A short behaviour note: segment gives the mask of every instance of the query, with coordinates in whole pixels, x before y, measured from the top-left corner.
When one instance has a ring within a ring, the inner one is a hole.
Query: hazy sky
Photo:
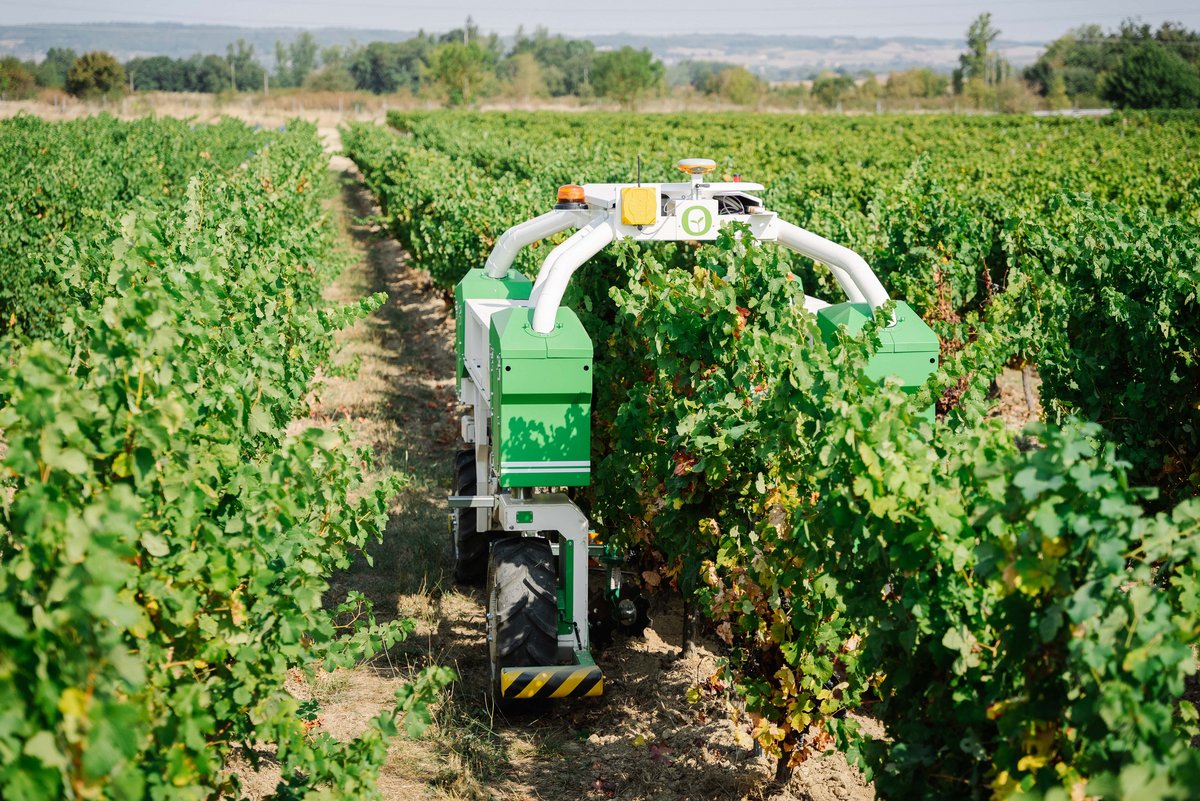
[[[1200,28],[1200,0],[1142,0],[1138,2],[1105,0],[917,0],[897,4],[880,0],[816,0],[805,2],[760,0],[756,3],[709,0],[565,2],[532,2],[528,0],[425,0],[421,2],[374,0],[33,0],[0,0],[0,21],[6,24],[43,22],[74,23],[106,21],[169,22],[255,26],[348,27],[443,31],[460,25],[469,14],[483,30],[509,34],[520,25],[530,28],[539,25],[571,35],[625,32],[653,34],[730,32],[832,35],[961,37],[970,21],[981,11],[991,11],[1003,38],[1045,42],[1080,24],[1095,22],[1111,29],[1128,17],[1137,17],[1155,27],[1164,20],[1177,20],[1192,28]]]

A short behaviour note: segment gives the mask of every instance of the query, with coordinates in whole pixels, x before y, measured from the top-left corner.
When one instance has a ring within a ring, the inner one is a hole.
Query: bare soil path
[[[606,675],[606,696],[530,708],[518,714],[503,714],[488,704],[482,593],[453,585],[447,568],[448,542],[445,502],[457,437],[453,386],[453,321],[450,307],[424,273],[411,267],[397,244],[372,220],[378,211],[352,163],[336,154],[331,162],[347,244],[354,258],[328,296],[345,302],[382,290],[389,298],[380,310],[341,336],[339,361],[348,375],[327,377],[313,403],[309,423],[347,426],[358,443],[375,448],[377,471],[399,471],[409,483],[394,503],[384,542],[371,550],[374,566],[361,562],[336,578],[332,598],[356,589],[371,599],[380,618],[412,618],[418,626],[411,638],[368,664],[321,678],[314,687],[297,680],[295,692],[320,702],[320,727],[337,737],[351,736],[386,706],[393,693],[413,672],[430,663],[452,666],[460,676],[440,705],[431,731],[421,740],[397,739],[378,785],[387,799],[695,799],[797,799],[865,801],[875,794],[837,754],[803,765],[788,788],[767,790],[771,764],[735,743],[733,728],[719,703],[688,704],[685,691],[716,670],[716,646],[702,644],[692,656],[680,659],[681,619],[678,605],[659,601],[645,639],[619,641],[597,658]],[[336,129],[320,129],[331,152],[339,147]]]

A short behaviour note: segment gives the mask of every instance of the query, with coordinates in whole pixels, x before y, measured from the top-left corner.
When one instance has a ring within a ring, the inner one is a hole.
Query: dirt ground
[[[996,403],[991,415],[1003,419],[1009,427],[1019,430],[1029,423],[1042,419],[1042,412],[1039,394],[1041,381],[1034,369],[1028,368],[1025,374],[1019,369],[1005,368],[997,378]]]

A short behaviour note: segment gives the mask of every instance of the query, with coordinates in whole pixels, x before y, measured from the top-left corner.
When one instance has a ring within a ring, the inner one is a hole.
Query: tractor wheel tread
[[[481,585],[485,579],[489,549],[496,532],[478,532],[476,522],[476,510],[471,507],[453,510],[456,517],[455,550],[457,557],[454,561],[454,577],[457,582],[468,585]],[[462,495],[475,495],[476,489],[474,450],[467,450],[458,452],[456,459],[455,494]]]
[[[557,652],[558,617],[555,566],[549,543],[541,538],[513,537],[497,541],[492,548],[492,583],[488,595],[493,607],[497,651],[500,667],[512,667],[555,664]]]

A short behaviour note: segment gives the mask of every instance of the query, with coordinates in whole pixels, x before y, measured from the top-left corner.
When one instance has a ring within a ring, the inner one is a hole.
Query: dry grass
[[[81,101],[58,90],[43,90],[36,99],[21,101],[0,101],[0,118],[25,113],[51,120],[71,119],[105,112],[124,119],[150,116],[192,118],[206,123],[227,115],[254,124],[274,127],[294,118],[307,119],[327,128],[351,121],[383,122],[389,110],[439,109],[444,103],[434,98],[419,98],[406,93],[379,95],[357,91],[338,92],[293,89],[263,93],[253,92],[212,94],[159,92],[139,92],[115,101]],[[740,106],[724,102],[715,96],[678,92],[671,95],[646,99],[638,103],[637,111],[657,113],[707,113],[712,112],[851,115],[871,115],[877,112],[873,106],[835,111],[817,108],[808,100],[803,106],[781,97],[769,96],[755,106]],[[482,111],[550,111],[577,112],[622,110],[618,104],[602,99],[497,97],[480,99],[473,108]],[[957,109],[949,99],[939,106],[914,107],[889,101],[886,112],[905,114],[958,114],[993,113]]]
[[[382,122],[388,110],[400,108],[421,108],[427,105],[405,95],[381,96],[358,92],[339,93],[294,91],[263,96],[259,94],[217,94],[152,92],[138,93],[113,101],[82,101],[58,91],[46,91],[33,100],[0,102],[0,118],[25,113],[51,120],[73,119],[103,113],[111,114],[124,120],[149,116],[187,118],[208,122],[227,116],[266,127],[276,127],[296,117],[313,121],[320,126],[331,127],[350,121]]]

